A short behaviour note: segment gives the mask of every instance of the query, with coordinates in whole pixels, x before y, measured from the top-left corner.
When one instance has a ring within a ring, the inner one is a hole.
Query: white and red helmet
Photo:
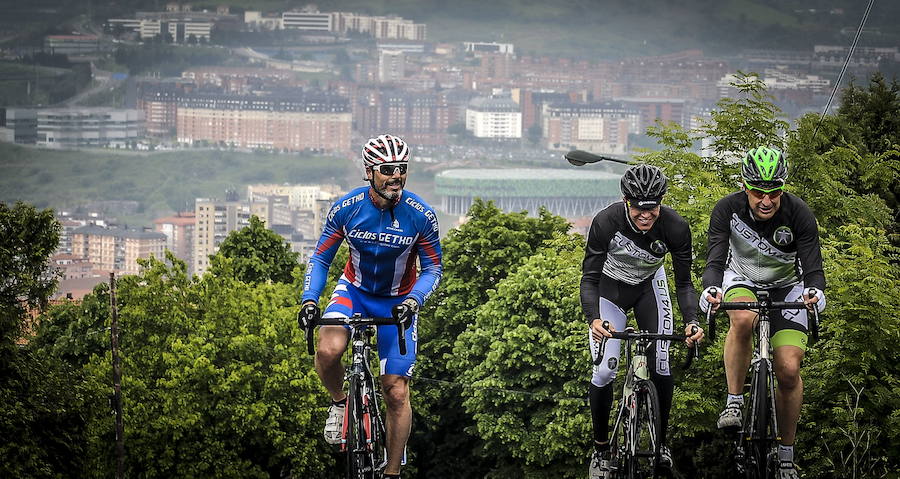
[[[366,168],[371,168],[383,163],[397,163],[409,161],[409,149],[407,144],[399,137],[388,134],[385,134],[368,140],[362,149],[362,157],[363,163]]]

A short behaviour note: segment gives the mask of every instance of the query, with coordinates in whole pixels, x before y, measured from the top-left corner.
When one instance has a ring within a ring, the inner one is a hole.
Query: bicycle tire
[[[370,449],[372,456],[372,462],[376,471],[381,471],[387,465],[386,432],[381,407],[373,388],[370,392],[368,396],[367,407],[370,411],[369,417],[371,434],[370,437]]]
[[[649,381],[645,381],[638,390],[637,401],[637,428],[635,436],[637,440],[636,447],[636,456],[633,461],[634,469],[633,478],[657,478],[658,474],[661,446],[661,422],[658,393],[654,384]]]
[[[745,464],[744,470],[746,479],[771,479],[773,471],[770,466],[769,454],[774,444],[774,424],[771,418],[773,411],[770,405],[769,386],[771,375],[767,362],[761,360],[755,369],[751,382],[751,393],[748,410],[747,420],[750,428],[742,434],[741,438]]]
[[[620,406],[619,415],[614,426],[610,440],[610,453],[611,477],[615,479],[627,478],[629,459],[626,449],[630,443],[631,420],[629,410]],[[621,401],[627,400],[623,397]]]
[[[347,407],[348,423],[345,450],[347,477],[353,479],[375,479],[375,470],[371,453],[368,447],[367,430],[370,430],[365,413],[365,408],[358,381],[355,377],[351,376]]]

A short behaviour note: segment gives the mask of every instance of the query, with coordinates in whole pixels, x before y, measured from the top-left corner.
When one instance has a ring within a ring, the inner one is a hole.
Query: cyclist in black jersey
[[[704,290],[700,298],[700,307],[704,312],[711,308],[715,311],[722,300],[722,294],[710,295],[711,287],[724,292],[724,301],[755,302],[757,290],[767,290],[772,301],[802,301],[821,312],[825,305],[825,284],[816,219],[807,204],[798,197],[784,191],[788,170],[787,160],[779,149],[760,147],[750,150],[743,160],[741,174],[743,181],[742,191],[731,194],[720,200],[713,209],[709,226],[707,264],[702,279]],[[793,459],[793,445],[802,402],[803,386],[799,373],[807,342],[807,311],[784,310],[771,315],[772,344],[774,351],[774,367],[778,385],[776,392],[776,409],[781,438],[779,449],[779,478],[784,479],[799,478]],[[746,311],[728,311],[731,325],[726,338],[724,356],[728,390],[726,405],[717,422],[719,429],[739,429],[742,423],[743,386],[750,363],[752,331],[756,313]],[[814,295],[806,294],[811,287]]]
[[[589,340],[592,357],[596,359],[601,338],[611,336],[610,331],[624,330],[626,323],[625,312],[632,308],[640,330],[672,334],[674,326],[674,314],[663,264],[665,255],[672,252],[678,305],[686,324],[685,333],[690,334],[691,326],[696,324],[696,293],[691,280],[691,237],[689,225],[677,212],[660,204],[667,189],[666,177],[659,168],[649,165],[637,165],[628,169],[621,179],[622,200],[607,207],[594,217],[587,238],[580,290],[582,309],[589,326]],[[608,340],[602,362],[594,367],[589,393],[593,427],[594,450],[589,471],[591,479],[608,477],[609,416],[613,400],[612,382],[616,375],[620,351],[620,340]],[[669,343],[660,340],[648,356],[652,380],[659,392],[663,445],[671,406],[674,384],[669,368]],[[704,330],[699,330],[687,340],[689,345],[702,339]],[[666,449],[663,454],[665,462],[672,463]],[[610,323],[609,331],[603,327],[604,320]]]

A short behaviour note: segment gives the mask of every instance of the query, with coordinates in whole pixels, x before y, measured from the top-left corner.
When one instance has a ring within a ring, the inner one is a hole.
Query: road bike
[[[387,462],[386,436],[380,398],[381,394],[379,385],[371,369],[370,362],[372,347],[372,338],[375,333],[373,326],[394,325],[398,327],[398,342],[400,354],[406,355],[405,321],[392,318],[364,318],[357,315],[349,318],[319,318],[309,323],[306,328],[306,336],[309,355],[314,354],[313,331],[315,327],[330,325],[350,327],[351,361],[347,367],[344,380],[347,384],[347,402],[345,410],[340,450],[345,456],[346,477],[354,479],[374,479],[379,476]]]
[[[776,411],[775,386],[775,377],[772,364],[772,354],[770,340],[770,311],[807,309],[806,304],[802,302],[772,302],[767,291],[761,290],[756,292],[758,302],[723,302],[719,304],[719,310],[751,310],[757,313],[755,348],[750,367],[749,400],[745,402],[743,414],[744,423],[738,431],[735,455],[735,462],[739,474],[748,479],[770,479],[776,477],[778,465],[777,456],[777,447],[780,437]],[[812,342],[818,339],[818,311],[812,307],[812,317],[809,328]],[[711,307],[707,315],[711,340],[715,337],[715,317]],[[811,287],[806,293],[813,296],[815,291]],[[709,294],[716,296],[719,292],[714,288]]]
[[[623,395],[619,402],[617,416],[610,443],[610,465],[613,478],[639,479],[659,477],[662,442],[661,438],[662,430],[658,393],[650,378],[649,368],[647,362],[647,351],[657,341],[666,340],[683,342],[687,336],[680,334],[669,334],[637,331],[630,327],[622,332],[612,332],[612,338],[625,341],[627,371],[624,378]],[[699,353],[699,346],[696,342],[689,352],[684,368],[688,368],[693,360]],[[602,338],[595,365],[599,364],[602,360],[606,342],[609,338]],[[609,321],[604,321],[603,325],[605,329],[609,329]],[[696,325],[693,333],[697,332]]]

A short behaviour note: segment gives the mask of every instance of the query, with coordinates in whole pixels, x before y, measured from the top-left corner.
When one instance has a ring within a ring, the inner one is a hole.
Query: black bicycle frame
[[[645,353],[656,340],[684,341],[686,336],[682,335],[636,331],[630,328],[622,332],[612,332],[612,338],[625,341],[627,373],[624,379],[623,394],[620,400],[615,424],[612,431],[611,449],[613,456],[613,465],[616,469],[614,477],[638,478],[638,463],[640,458],[649,458],[653,477],[657,476],[661,449],[662,445],[660,440],[661,426],[658,395],[650,378]],[[649,432],[649,450],[639,448],[641,428],[644,422]],[[699,353],[699,345],[695,343],[689,353],[684,368],[689,367],[692,361]],[[598,365],[603,359],[607,338],[602,339],[594,365]],[[620,429],[623,433],[625,444],[617,444]],[[604,321],[604,328],[608,329],[609,323]]]
[[[359,479],[374,479],[379,471],[385,467],[387,461],[385,428],[379,406],[377,387],[370,365],[371,341],[374,331],[370,326],[393,325],[398,326],[398,346],[401,354],[406,354],[405,325],[402,321],[391,318],[363,318],[358,315],[350,318],[330,318],[318,319],[307,327],[307,342],[310,355],[314,352],[311,330],[316,326],[346,326],[350,328],[351,361],[346,370],[345,380],[348,384],[347,403],[345,411],[341,449],[346,454],[346,472],[348,478]]]
[[[736,460],[738,471],[746,477],[763,479],[774,477],[776,452],[775,448],[780,437],[775,397],[775,377],[771,359],[770,330],[770,311],[792,309],[808,309],[804,302],[784,302],[770,301],[767,290],[756,291],[758,302],[721,302],[718,309],[723,310],[748,310],[757,312],[756,335],[756,344],[751,364],[750,398],[745,408],[746,412],[743,426],[739,433]],[[817,340],[818,322],[818,311],[812,307],[809,323],[813,341]],[[715,320],[710,308],[707,317],[712,331]],[[718,291],[714,289],[711,294],[717,295]],[[808,289],[807,294],[813,293],[812,289]]]

